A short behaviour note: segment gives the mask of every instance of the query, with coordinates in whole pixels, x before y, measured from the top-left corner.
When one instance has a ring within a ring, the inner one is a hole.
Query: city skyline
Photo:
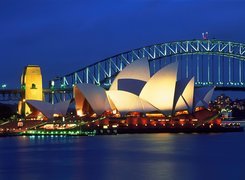
[[[15,1],[1,2],[0,21],[2,27],[0,30],[0,47],[2,50],[0,56],[2,63],[0,74],[1,76],[1,83],[6,83],[9,87],[16,88],[20,88],[20,76],[25,65],[32,64],[41,65],[45,85],[50,79],[66,74],[113,55],[132,49],[148,45],[170,41],[198,39],[202,39],[202,32],[209,31],[209,38],[214,38],[239,42],[245,42],[245,37],[243,33],[244,25],[239,21],[245,17],[242,9],[244,2],[234,3],[234,1],[176,1],[147,1],[133,1],[115,2],[107,1],[102,4],[101,2],[85,2],[73,1],[73,4],[66,1],[27,1],[19,2]]]

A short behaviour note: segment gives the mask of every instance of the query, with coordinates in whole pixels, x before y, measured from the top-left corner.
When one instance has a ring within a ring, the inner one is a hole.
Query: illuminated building
[[[29,114],[32,115],[36,118],[34,119],[50,119],[54,117],[62,117],[66,115],[68,108],[70,104],[70,100],[53,104],[41,101],[35,100],[27,100],[26,102],[28,106],[29,106],[32,113],[33,114]]]
[[[142,59],[133,62],[124,68],[115,78],[109,90],[107,91],[99,86],[88,84],[78,84],[74,86],[74,95],[77,113],[80,116],[98,116],[108,114],[118,114],[121,116],[140,113],[147,115],[152,114],[162,115],[168,117],[176,114],[191,114],[195,112],[196,108],[201,107],[205,108],[211,99],[214,87],[208,88],[200,88],[196,89],[194,86],[194,77],[186,79],[177,80],[178,67],[178,63],[176,62],[167,65],[151,76],[150,75],[150,71],[149,64],[147,59]]]
[[[143,88],[140,94],[140,98],[141,98],[149,102],[164,114],[166,115],[170,115],[172,111],[173,107],[174,98],[176,82],[177,80],[177,70],[178,66],[177,62],[175,62],[164,67],[154,74],[149,80]]]
[[[77,114],[81,116],[84,114],[88,114],[95,113],[98,115],[100,115],[104,112],[108,110],[110,111],[111,110],[111,106],[108,99],[105,91],[102,87],[94,85],[95,84],[80,84],[74,87],[74,94],[76,101],[76,106]]]
[[[31,113],[31,111],[29,107],[26,103],[27,100],[37,100],[41,101],[43,100],[43,96],[42,77],[41,70],[39,66],[35,65],[29,65],[27,66],[26,66],[22,74],[21,79],[22,98],[20,102],[19,101],[18,110],[19,114],[26,116]]]

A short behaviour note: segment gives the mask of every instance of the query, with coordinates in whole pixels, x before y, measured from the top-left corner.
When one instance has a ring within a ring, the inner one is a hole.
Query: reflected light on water
[[[35,137],[29,136],[5,138],[0,138],[0,179],[21,179],[19,180],[34,179],[116,179],[185,179],[225,179],[231,177],[238,180],[243,174],[243,163],[245,159],[245,143],[241,143],[245,138],[245,133],[194,134],[166,134],[139,134],[108,136],[80,137],[56,136],[39,136]],[[235,152],[239,155],[239,159],[229,155]],[[229,170],[229,175],[222,175]],[[209,173],[205,173],[208,169]],[[212,173],[212,178],[209,177]]]

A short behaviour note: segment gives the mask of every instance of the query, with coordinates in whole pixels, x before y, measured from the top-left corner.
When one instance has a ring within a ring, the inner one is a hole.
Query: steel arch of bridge
[[[180,41],[157,44],[136,49],[119,54],[105,59],[66,75],[50,81],[50,89],[71,89],[74,84],[83,83],[91,83],[104,86],[109,86],[116,74],[120,71],[127,65],[134,61],[145,57],[150,61],[151,67],[155,72],[155,63],[160,59],[176,57],[187,55],[197,56],[195,62],[196,71],[193,75],[197,76],[195,84],[198,86],[214,85],[219,87],[223,87],[227,86],[231,87],[235,86],[244,87],[245,82],[244,71],[245,67],[244,63],[245,57],[245,44],[233,42],[217,40],[213,40],[202,40]],[[210,60],[206,61],[208,67],[207,74],[202,76],[207,76],[206,81],[200,79],[200,72],[199,72],[203,65],[200,62],[199,55],[216,55],[216,56],[229,58],[227,61],[228,69],[224,70],[221,64],[216,63],[217,69],[218,74],[216,80],[211,79],[211,74],[214,74],[209,67]],[[222,77],[221,73],[227,73],[223,71],[228,71],[228,77],[227,82],[223,82]],[[188,73],[188,69],[194,68],[185,62],[186,77],[191,76]],[[236,70],[234,67],[235,61],[232,67],[232,60],[238,59]],[[238,73],[237,78],[232,77],[232,72],[234,75],[234,72]]]

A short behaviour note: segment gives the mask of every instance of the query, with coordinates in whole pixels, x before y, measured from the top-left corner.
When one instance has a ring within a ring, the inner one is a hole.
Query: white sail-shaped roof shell
[[[115,78],[112,84],[111,85],[110,90],[118,90],[118,80],[121,79],[135,79],[147,82],[150,78],[150,74],[149,63],[147,59],[145,58],[143,58],[135,61],[128,65],[120,72],[119,73]],[[122,88],[125,90],[127,90],[127,87]]]
[[[212,87],[206,94],[203,100],[205,102],[208,104],[211,100],[213,95],[214,89],[216,87]]]
[[[52,118],[54,113],[53,112],[53,105],[49,103],[37,100],[27,100],[26,102],[27,104],[32,106],[39,111],[45,116],[48,118]]]
[[[27,100],[26,103],[31,106],[38,110],[39,111],[45,116],[48,118],[52,118],[54,114],[60,114],[64,116],[66,115],[70,102],[70,100],[62,102],[55,104],[53,104],[37,100]]]
[[[203,106],[204,107],[208,107],[208,104],[211,100],[214,90],[215,87],[204,87],[202,88],[195,88],[194,101],[194,105],[195,107],[199,107]]]
[[[71,100],[66,100],[68,101],[61,102],[54,104],[53,105],[54,113],[56,114],[60,114],[64,116],[66,115],[68,108],[70,104]]]
[[[194,77],[192,78],[190,80],[190,78],[178,81],[177,80],[176,86],[174,102],[174,108],[175,112],[181,110],[188,110],[189,113],[191,113],[193,109],[193,105],[194,91]]]
[[[146,101],[139,98],[140,97],[132,93],[124,91],[120,91],[120,90],[118,91],[107,91],[107,94],[109,97],[113,102],[116,108],[120,113],[121,114],[126,114],[130,112],[143,112],[141,113],[156,111],[157,109],[149,103]]]
[[[85,98],[93,110],[97,115],[101,115],[104,112],[111,109],[107,96],[105,91],[106,90],[101,87],[93,84],[87,84],[83,83],[85,84],[78,84],[75,86],[74,87],[74,94],[76,105],[77,110],[81,110],[83,109]]]
[[[188,108],[187,104],[182,96],[180,96],[176,104],[176,108],[175,106],[174,111],[175,112],[183,110],[188,110]]]
[[[140,94],[140,98],[145,100],[147,101],[157,108],[163,113],[166,115],[171,115],[173,106],[175,90],[177,78],[177,73],[178,63],[176,62],[168,65],[164,67],[154,74],[151,78],[146,84],[142,90]]]

